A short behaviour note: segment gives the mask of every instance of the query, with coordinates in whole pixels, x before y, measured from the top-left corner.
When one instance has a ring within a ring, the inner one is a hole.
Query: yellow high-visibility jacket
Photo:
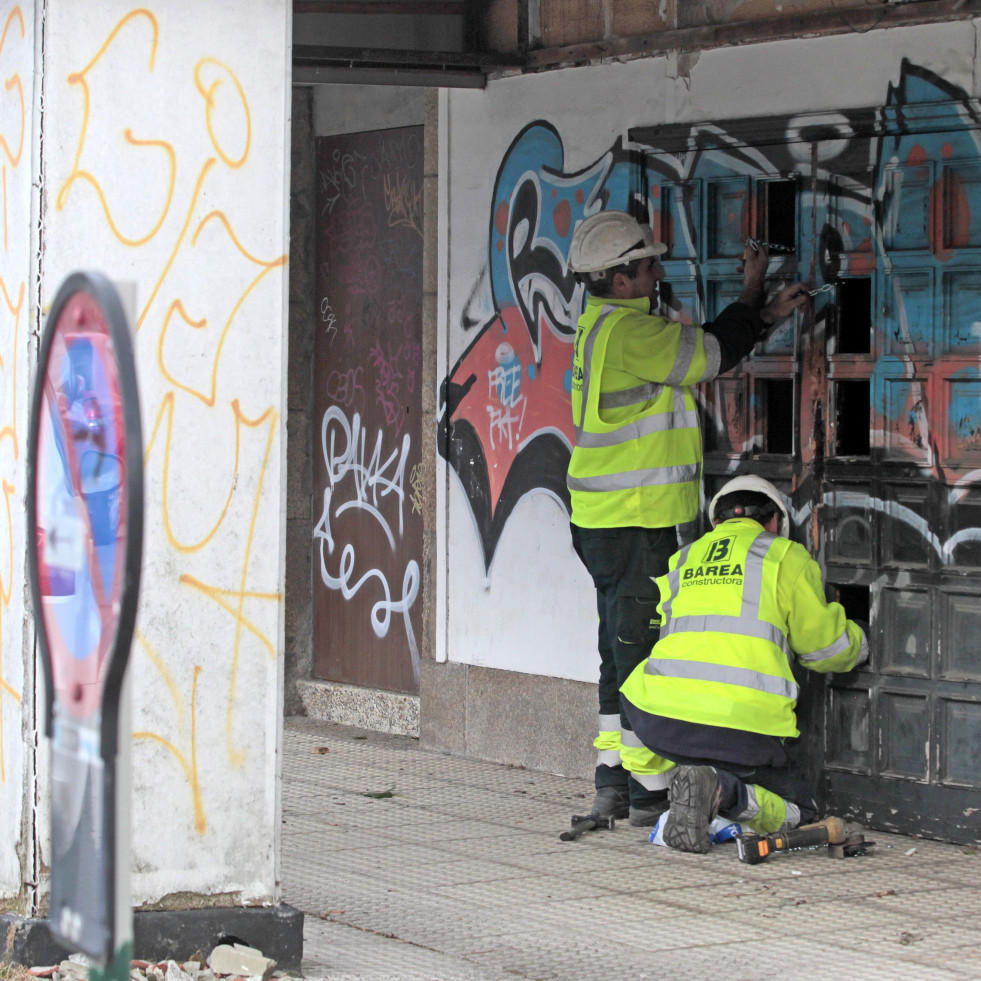
[[[629,527],[667,527],[693,520],[697,513],[702,455],[702,434],[691,386],[715,377],[719,370],[719,348],[714,338],[707,347],[705,331],[650,314],[649,299],[619,300],[589,296],[577,330],[573,354],[572,407],[576,439],[566,480],[571,495],[573,523],[586,528]]]
[[[764,531],[759,523],[747,517],[728,520],[671,557],[668,574],[659,578],[661,632],[650,656],[633,671],[621,690],[626,699],[643,712],[693,723],[736,729],[784,738],[798,736],[795,711],[798,689],[790,666],[793,657],[806,669],[822,672],[849,671],[869,654],[862,628],[847,619],[841,604],[826,602],[820,568],[802,545]]]

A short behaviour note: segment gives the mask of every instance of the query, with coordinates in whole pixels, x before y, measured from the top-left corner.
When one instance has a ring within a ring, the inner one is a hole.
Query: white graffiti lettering
[[[491,447],[496,449],[495,431],[500,441],[506,439],[509,450],[513,448],[513,443],[519,439],[525,410],[527,406],[527,399],[522,394],[514,406],[509,405],[499,409],[491,405],[486,406],[487,411],[490,418],[490,432]],[[520,406],[520,413],[513,411]]]
[[[406,564],[399,596],[393,600],[391,587],[384,573],[378,569],[369,569],[355,581],[356,552],[353,543],[344,544],[340,552],[338,569],[334,574],[328,567],[328,558],[334,555],[337,545],[332,531],[331,520],[353,509],[371,517],[383,531],[393,552],[396,548],[396,537],[380,507],[392,494],[397,502],[399,538],[403,535],[403,509],[406,498],[405,470],[411,444],[409,434],[403,436],[399,447],[384,456],[382,431],[378,431],[369,458],[368,439],[357,412],[349,422],[342,408],[333,405],[325,412],[322,423],[322,447],[327,479],[323,494],[323,511],[313,535],[319,540],[321,579],[328,588],[340,591],[346,601],[357,594],[367,582],[374,580],[380,584],[384,596],[372,606],[371,626],[379,639],[387,636],[393,613],[402,616],[412,662],[413,675],[418,679],[418,647],[408,614],[419,593],[420,573],[418,563],[412,558]],[[343,487],[346,499],[335,504],[335,495]]]
[[[520,402],[520,383],[522,370],[519,362],[515,361],[500,365],[488,373],[489,383],[489,394],[496,394],[503,405],[514,407]]]
[[[357,194],[365,195],[364,188],[359,179],[359,171],[364,168],[365,156],[356,151],[352,154],[335,150],[332,155],[332,161],[324,162],[320,171],[322,214],[329,217],[339,200],[349,201]]]
[[[496,448],[495,431],[499,440],[506,439],[509,450],[513,448],[513,442],[520,437],[520,432],[527,403],[526,397],[520,393],[522,370],[520,362],[514,358],[510,345],[502,345],[498,350],[498,366],[488,372],[488,398],[497,398],[501,405],[500,410],[490,404],[486,406],[490,419],[490,431],[491,447]]]
[[[333,340],[333,336],[337,331],[337,318],[326,295],[321,300],[321,315],[323,323],[326,325],[325,329],[328,336]]]
[[[378,430],[370,459],[367,458],[367,434],[362,428],[360,414],[356,412],[350,424],[340,406],[330,406],[324,414],[322,425],[322,447],[329,486],[333,491],[348,477],[352,479],[354,492],[350,500],[341,505],[342,509],[356,508],[370,512],[384,529],[391,547],[395,549],[395,539],[387,522],[378,510],[380,500],[394,494],[398,501],[399,537],[403,534],[403,505],[406,497],[405,484],[405,467],[411,444],[410,436],[406,434],[402,437],[400,449],[395,449],[383,460],[383,433]]]

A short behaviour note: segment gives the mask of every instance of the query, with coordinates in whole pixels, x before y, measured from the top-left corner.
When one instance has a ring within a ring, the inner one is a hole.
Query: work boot
[[[627,787],[633,785],[634,795],[631,801],[628,818],[631,825],[637,827],[651,827],[655,825],[658,819],[669,807],[667,790],[648,791],[636,782],[632,775]]]
[[[665,823],[663,838],[666,845],[686,852],[705,853],[709,850],[711,842],[709,828],[718,811],[721,793],[720,781],[714,767],[682,765],[676,769],[669,788],[670,807]]]
[[[606,786],[597,789],[590,813],[593,816],[604,818],[622,819],[627,817],[629,812],[629,790],[625,787]]]
[[[628,818],[630,826],[641,827],[652,827],[657,823],[658,819],[668,808],[666,800],[664,803],[647,806],[642,806],[630,805]]]

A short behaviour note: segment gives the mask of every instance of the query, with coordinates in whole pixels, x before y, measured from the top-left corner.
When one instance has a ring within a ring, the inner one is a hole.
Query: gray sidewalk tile
[[[592,798],[591,782],[422,751],[410,738],[365,732],[306,719],[288,719],[285,726],[282,843],[283,899],[306,912],[304,974],[325,981],[594,981],[617,978],[681,981],[723,974],[737,981],[782,976],[834,981],[883,978],[922,981],[981,978],[981,858],[975,849],[875,832],[866,835],[877,843],[868,856],[834,861],[822,850],[773,856],[758,867],[741,864],[733,844],[714,847],[707,855],[687,855],[649,844],[648,831],[620,822],[614,831],[592,831],[576,842],[559,842],[558,835]],[[391,789],[393,798],[366,796]]]
[[[508,907],[519,904],[529,909],[529,916],[536,912],[536,904],[554,899],[566,900],[607,894],[601,886],[594,885],[586,879],[548,875],[532,875],[512,876],[499,874],[496,878],[473,882],[442,885],[437,890],[440,896],[464,902],[476,902],[489,907],[502,905]]]
[[[885,948],[868,946],[863,949],[840,948],[835,944],[839,933],[848,931],[847,921],[842,921],[836,934],[828,935],[815,930],[799,937],[789,938],[772,937],[747,943],[730,942],[714,950],[702,948],[694,952],[693,962],[704,971],[711,970],[711,963],[731,965],[732,977],[758,979],[779,977],[805,978],[809,981],[935,981],[964,981],[964,976],[928,964],[914,965]],[[685,970],[687,951],[677,950],[664,954],[665,977],[674,978],[674,968]],[[684,973],[677,976],[687,978],[699,977],[698,973]]]
[[[306,917],[304,929],[304,972],[309,981],[431,981],[514,981],[514,975],[486,968],[442,953],[414,946],[398,939],[375,936],[337,924]]]
[[[935,876],[937,880],[952,884],[969,886],[981,883],[981,859],[972,856],[965,860],[957,858],[938,864],[931,874]]]
[[[656,913],[659,925],[656,932],[661,931],[660,920],[671,918],[682,919],[688,916],[687,912],[670,909],[656,898],[619,893],[594,895],[582,898],[540,903],[535,910],[535,925],[579,935],[594,936],[597,940],[605,935],[608,942],[619,944],[623,942],[631,923],[637,921],[645,934],[651,933],[652,914]]]
[[[840,930],[842,926],[842,911],[847,909],[848,930],[856,932],[869,941],[891,941],[912,927],[910,911],[904,910],[892,910],[863,903],[834,901],[826,902],[808,901],[806,889],[801,892],[802,903],[770,905],[769,901],[762,910],[735,908],[725,915],[727,920],[745,925],[765,923],[771,933],[789,937],[824,935]]]

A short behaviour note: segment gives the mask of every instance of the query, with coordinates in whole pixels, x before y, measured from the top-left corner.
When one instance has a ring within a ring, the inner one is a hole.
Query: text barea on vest
[[[576,439],[570,462],[567,483],[571,496],[573,524],[588,528],[621,527],[666,527],[692,520],[698,514],[702,437],[695,400],[685,380],[693,368],[691,350],[680,350],[677,343],[652,346],[648,377],[663,378],[663,382],[644,381],[619,371],[626,388],[600,392],[600,381],[612,332],[624,318],[648,313],[649,301],[609,301],[590,296],[578,327],[574,348],[571,400]],[[681,335],[683,342],[693,342],[694,331]]]
[[[728,521],[674,557],[672,571],[657,580],[662,595],[659,608],[665,621],[651,657],[635,671],[622,690],[630,701],[646,712],[697,723],[739,729],[781,737],[793,737],[798,734],[794,709],[799,690],[790,665],[793,655],[788,642],[786,618],[777,606],[777,577],[786,552],[798,546],[788,540],[762,531],[754,522]],[[847,633],[838,641],[847,648],[850,642]]]

